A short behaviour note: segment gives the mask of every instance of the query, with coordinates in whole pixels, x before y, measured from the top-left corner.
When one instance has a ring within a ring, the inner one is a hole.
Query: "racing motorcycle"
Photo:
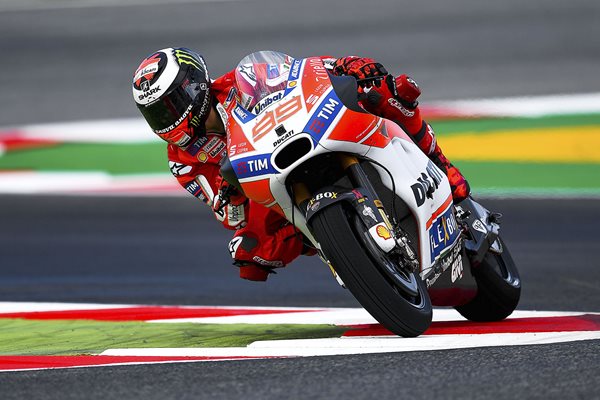
[[[499,214],[490,212],[470,197],[454,206],[448,178],[414,143],[397,124],[366,112],[358,103],[356,78],[329,74],[320,58],[295,59],[282,53],[264,51],[247,55],[236,67],[236,84],[220,112],[227,118],[228,154],[221,168],[222,176],[250,199],[276,211],[298,228],[328,266],[340,284],[347,288],[371,315],[394,334],[411,338],[422,334],[432,323],[432,306],[451,306],[468,319],[474,321],[499,321],[510,315],[516,307],[520,296],[520,277],[506,245],[499,235]]]

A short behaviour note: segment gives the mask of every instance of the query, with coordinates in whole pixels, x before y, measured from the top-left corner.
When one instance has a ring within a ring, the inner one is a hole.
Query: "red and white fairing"
[[[261,55],[267,55],[269,62],[288,63],[289,73],[285,88],[277,100],[263,107],[255,115],[235,101],[228,105],[228,155],[245,193],[249,198],[278,212],[294,223],[310,240],[317,244],[307,227],[303,214],[293,203],[285,186],[286,178],[301,163],[322,153],[339,152],[354,154],[385,166],[394,177],[396,194],[406,202],[417,221],[422,278],[428,275],[434,261],[453,247],[459,236],[453,211],[451,189],[445,176],[413,142],[409,136],[396,124],[371,114],[354,111],[345,106],[334,91],[327,71],[321,58],[292,59],[278,52],[253,53],[253,62],[261,61]],[[295,147],[305,149],[305,153],[288,166],[279,156],[294,143]],[[384,184],[391,190],[393,185],[387,172],[375,165]],[[253,100],[255,104],[272,93],[258,93]],[[239,63],[247,68],[248,59]]]

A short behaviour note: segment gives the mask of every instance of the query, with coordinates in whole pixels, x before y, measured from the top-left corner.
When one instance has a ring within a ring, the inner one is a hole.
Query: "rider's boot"
[[[428,156],[436,165],[446,173],[451,187],[453,200],[456,205],[468,197],[470,193],[470,186],[468,182],[464,177],[458,168],[453,165],[445,156],[442,152],[441,148],[436,144],[434,151],[430,154]]]
[[[373,87],[367,93],[366,98],[362,103],[367,111],[395,122],[402,127],[405,132],[410,135],[419,148],[447,175],[451,186],[454,203],[458,203],[466,198],[470,192],[470,186],[459,170],[446,158],[438,144],[432,127],[422,119],[417,99],[421,92],[416,82],[406,75],[402,75],[394,79],[391,75],[388,75],[383,85]]]

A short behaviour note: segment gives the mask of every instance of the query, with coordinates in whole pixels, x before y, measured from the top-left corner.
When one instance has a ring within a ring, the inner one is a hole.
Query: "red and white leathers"
[[[238,194],[232,198],[230,203],[219,211],[216,206],[223,181],[219,174],[219,163],[226,154],[226,133],[208,131],[206,135],[194,138],[186,147],[182,148],[172,144],[168,144],[168,158],[171,171],[181,185],[189,192],[214,209],[216,218],[228,229],[235,230],[234,236],[229,245],[229,251],[236,265],[240,268],[240,277],[251,280],[265,281],[272,269],[285,266],[302,254],[315,254],[314,250],[306,247],[302,240],[302,236],[287,220],[275,212]],[[403,75],[389,85],[385,84],[371,87],[362,103],[364,108],[376,115],[395,121],[412,137],[420,148],[442,168],[447,172],[457,201],[454,182],[464,182],[458,186],[465,198],[468,193],[468,185],[458,170],[451,165],[441,152],[431,127],[422,120],[415,100],[421,92],[413,81]],[[235,101],[233,87],[236,72],[231,71],[212,82],[211,88],[218,112],[226,126],[227,114],[226,109]],[[414,107],[407,108],[397,99],[414,103]],[[331,66],[334,59],[327,57],[322,57],[325,63]],[[454,181],[451,175],[455,169]]]
[[[215,217],[228,229],[235,230],[234,237],[229,245],[229,251],[236,265],[240,267],[240,277],[247,279],[265,281],[271,269],[285,266],[301,254],[304,248],[301,234],[284,218],[275,212],[240,195],[232,197],[231,202],[220,211],[215,211]],[[168,144],[168,158],[171,171],[181,185],[189,192],[212,208],[216,201],[223,181],[219,173],[219,162],[226,154],[226,132],[214,132],[208,131],[206,135],[194,138],[186,147],[182,148],[172,144]],[[227,117],[225,109],[233,100],[234,70],[213,81],[211,88],[217,108],[225,126]]]

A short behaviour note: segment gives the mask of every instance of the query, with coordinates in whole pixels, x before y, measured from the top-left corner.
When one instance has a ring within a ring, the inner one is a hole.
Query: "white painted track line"
[[[217,348],[207,348],[111,349],[104,351],[100,355],[121,356],[161,356],[176,357],[183,356],[194,357],[198,356],[215,357],[241,356],[248,357],[299,357],[339,355],[423,351],[506,346],[533,345],[600,339],[600,332],[596,331],[583,332],[515,333],[464,335],[430,335],[413,338],[387,337],[360,337],[325,339],[282,340],[254,342],[247,347]]]

